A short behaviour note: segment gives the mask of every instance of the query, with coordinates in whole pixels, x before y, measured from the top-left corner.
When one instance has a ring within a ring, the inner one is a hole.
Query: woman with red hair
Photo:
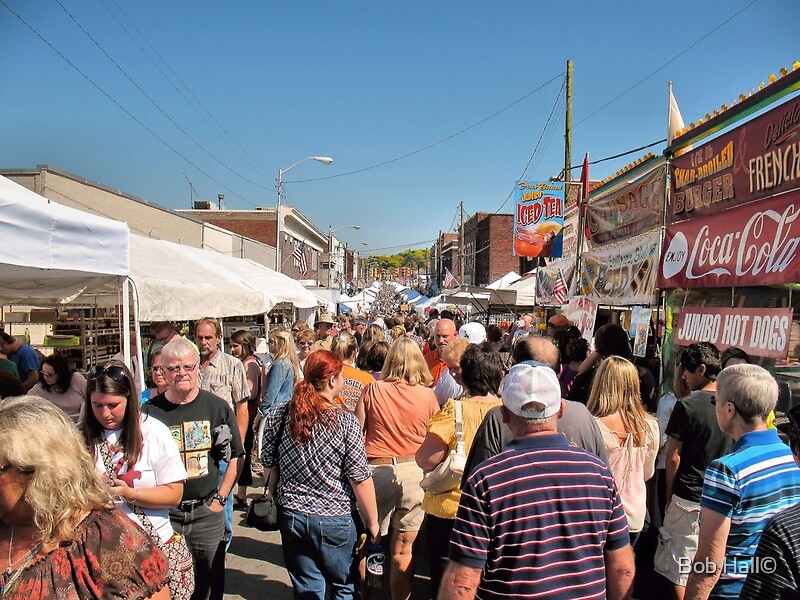
[[[319,350],[307,357],[303,379],[295,385],[290,402],[275,406],[266,416],[261,458],[265,469],[264,475],[272,484],[278,471],[276,496],[279,506],[279,521],[284,559],[297,598],[326,598],[329,590],[332,598],[353,598],[359,571],[352,551],[358,535],[352,516],[357,505],[370,539],[378,541],[379,531],[375,493],[360,425],[354,414],[347,411],[336,401],[344,384],[343,363],[340,357],[328,350]]]

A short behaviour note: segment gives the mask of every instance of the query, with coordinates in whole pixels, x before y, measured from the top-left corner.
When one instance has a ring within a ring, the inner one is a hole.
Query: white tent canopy
[[[501,277],[495,281],[486,286],[489,289],[504,289],[520,279],[520,277],[515,271],[511,271]]]
[[[126,224],[90,214],[54,203],[0,175],[0,238],[3,248],[0,260],[0,304],[54,305],[71,299],[81,292],[117,291],[130,270],[129,230]]]
[[[316,306],[318,300],[296,281],[250,260],[235,258],[210,250],[200,249],[170,242],[131,235],[131,279],[138,298],[139,316],[140,321],[189,320],[211,315],[220,318],[235,316],[261,314],[269,311],[275,304],[285,301],[300,307]],[[97,302],[103,305],[103,298],[97,297]],[[109,297],[105,302],[114,302]]]
[[[536,296],[537,276],[536,272],[527,274],[517,281],[504,289],[493,290],[490,304],[504,304],[510,307],[517,306],[533,306],[536,302]]]

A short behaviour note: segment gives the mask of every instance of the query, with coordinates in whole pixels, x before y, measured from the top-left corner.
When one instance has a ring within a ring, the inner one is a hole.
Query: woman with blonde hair
[[[0,507],[0,545],[4,550],[0,555],[0,587],[4,600],[118,598],[171,598],[167,586],[168,570],[166,558],[153,540],[121,511],[115,508],[111,496],[74,424],[58,407],[40,397],[26,396],[0,400]]]
[[[297,341],[298,354],[297,356],[300,369],[302,370],[307,359],[315,350],[316,335],[313,330],[307,329],[298,334]]]
[[[659,431],[657,419],[645,411],[641,401],[638,370],[630,361],[618,356],[610,356],[601,362],[597,369],[587,405],[588,410],[593,414],[599,426],[608,452],[609,464],[619,490],[631,534],[631,544],[635,543],[643,528],[646,516],[646,482],[653,476],[659,443]]]
[[[369,342],[381,341],[385,341],[386,336],[384,328],[380,325],[376,323],[371,323],[366,329],[362,337],[361,345],[364,345]]]
[[[275,407],[266,415],[261,457],[271,494],[276,494],[279,507],[278,517],[285,563],[294,589],[295,598],[326,598],[326,592],[332,599],[354,598],[358,572],[353,550],[357,537],[357,530],[353,517],[357,505],[372,543],[379,540],[379,531],[375,494],[360,427],[354,415],[344,410],[337,402],[344,381],[342,360],[329,350],[318,350],[307,359],[304,378],[296,385],[290,401]]]
[[[273,356],[273,360],[266,377],[261,401],[252,428],[257,433],[257,439],[261,439],[264,435],[259,429],[263,416],[274,406],[287,402],[291,397],[295,383],[302,379],[302,373],[299,365],[295,343],[291,332],[283,328],[275,328],[268,333],[268,347]]]
[[[385,535],[392,528],[389,551],[391,558],[390,579],[391,595],[393,599],[409,598],[413,578],[412,547],[422,523],[424,514],[422,508],[423,492],[419,485],[424,474],[415,461],[415,454],[425,438],[427,422],[439,409],[434,393],[429,387],[433,379],[417,344],[409,338],[402,338],[391,345],[379,380],[366,387],[356,407],[356,414],[366,433],[366,451],[375,485],[381,534]]]
[[[344,383],[340,398],[347,410],[354,411],[357,403],[364,389],[376,380],[372,375],[355,367],[355,360],[358,347],[355,337],[347,332],[340,332],[332,341],[330,350],[341,358],[343,362]]]

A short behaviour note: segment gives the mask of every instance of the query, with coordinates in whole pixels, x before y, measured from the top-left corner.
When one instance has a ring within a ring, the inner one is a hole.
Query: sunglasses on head
[[[95,365],[88,371],[88,380],[94,380],[104,376],[106,376],[119,383],[127,379],[126,371],[123,367],[116,365],[103,366]]]

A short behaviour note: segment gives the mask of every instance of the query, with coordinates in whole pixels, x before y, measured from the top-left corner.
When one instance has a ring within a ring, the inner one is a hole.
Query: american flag
[[[297,265],[300,273],[305,276],[308,271],[308,266],[305,251],[306,248],[304,242],[301,242],[295,249],[292,254],[292,257],[297,261]]]
[[[447,288],[454,284],[457,286],[459,285],[456,279],[448,268],[445,268],[445,276],[443,284],[444,287]]]
[[[557,304],[562,305],[566,304],[568,300],[568,290],[565,281],[563,277],[563,273],[559,270],[553,289],[553,299]]]

